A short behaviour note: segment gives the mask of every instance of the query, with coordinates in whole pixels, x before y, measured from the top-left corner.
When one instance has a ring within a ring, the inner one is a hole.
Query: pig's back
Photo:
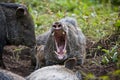
[[[32,73],[27,77],[27,80],[79,80],[76,75],[75,73],[68,69],[63,66],[55,65],[53,66],[44,67],[40,69],[39,69]]]

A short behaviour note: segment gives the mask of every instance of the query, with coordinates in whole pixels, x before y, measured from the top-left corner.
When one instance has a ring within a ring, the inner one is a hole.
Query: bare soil
[[[7,68],[7,70],[11,71],[19,75],[24,76],[24,77],[28,75],[34,70],[32,66],[31,65],[31,60],[29,50],[28,48],[23,48],[25,49],[21,50],[21,45],[20,47],[18,46],[7,46],[4,48],[4,52],[3,59]]]

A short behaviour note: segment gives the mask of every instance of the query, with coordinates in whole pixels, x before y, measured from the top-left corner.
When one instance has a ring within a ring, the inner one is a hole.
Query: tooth
[[[66,54],[66,50],[64,50],[64,54]]]
[[[65,32],[62,33],[65,34]]]
[[[52,36],[54,36],[54,32],[53,31]]]
[[[66,25],[63,25],[63,29],[65,26]]]
[[[59,54],[55,51],[54,50],[55,54],[57,54],[57,55]]]

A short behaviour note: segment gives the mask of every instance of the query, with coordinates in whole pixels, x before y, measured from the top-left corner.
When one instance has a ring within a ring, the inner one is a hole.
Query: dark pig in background
[[[2,55],[3,51],[3,47],[6,45],[24,45],[29,47],[33,49],[30,49],[34,51],[31,54],[33,54],[35,50],[34,49],[34,47],[36,43],[35,36],[34,27],[34,23],[31,16],[28,11],[26,7],[23,5],[11,3],[0,3],[0,67],[5,68],[5,66],[3,62]]]

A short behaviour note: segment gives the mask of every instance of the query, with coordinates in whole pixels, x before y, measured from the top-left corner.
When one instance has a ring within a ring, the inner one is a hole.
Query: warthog
[[[73,57],[76,57],[77,61],[77,64],[83,64],[84,62],[84,60],[86,56],[86,39],[84,35],[80,29],[79,28],[77,24],[77,23],[76,19],[69,17],[67,17],[60,20],[61,21],[54,22],[50,30],[47,32],[38,36],[36,39],[37,41],[37,45],[45,45],[44,49],[45,61],[46,61],[45,64],[47,65],[60,64],[62,63],[66,60]]]

